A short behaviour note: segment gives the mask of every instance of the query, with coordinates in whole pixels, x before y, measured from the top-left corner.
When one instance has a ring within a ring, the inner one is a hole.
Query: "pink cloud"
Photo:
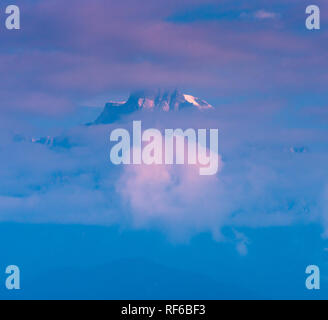
[[[130,209],[133,224],[139,227],[151,224],[161,223],[170,229],[175,230],[174,225],[179,226],[183,225],[185,230],[193,229],[202,230],[211,230],[215,236],[220,234],[220,229],[228,217],[229,211],[226,202],[222,201],[223,187],[219,176],[200,176],[198,168],[185,165],[183,166],[175,166],[155,165],[151,166],[142,165],[126,167],[117,185],[117,191]]]

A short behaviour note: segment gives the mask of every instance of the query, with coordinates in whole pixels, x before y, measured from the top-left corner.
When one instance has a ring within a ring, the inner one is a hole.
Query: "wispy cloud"
[[[246,235],[236,230],[234,230],[235,239],[236,243],[236,248],[238,252],[241,256],[246,256],[248,253],[248,246],[250,243],[249,239],[246,236]]]
[[[241,18],[252,20],[276,20],[280,18],[280,14],[278,14],[274,12],[263,10],[257,10],[259,11],[247,12],[242,12],[240,15]]]
[[[261,20],[271,19],[275,19],[279,18],[279,14],[277,14],[277,13],[264,10],[259,10],[254,13],[254,17]]]

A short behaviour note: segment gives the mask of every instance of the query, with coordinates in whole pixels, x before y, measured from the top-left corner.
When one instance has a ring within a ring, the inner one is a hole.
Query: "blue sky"
[[[5,274],[0,272],[0,298],[115,298],[209,298],[265,298],[300,299],[327,298],[327,281],[328,189],[326,164],[328,159],[327,64],[327,2],[320,1],[322,29],[311,33],[305,27],[307,1],[217,1],[213,0],[165,1],[84,1],[45,1],[31,0],[20,3],[16,0],[21,9],[21,31],[10,31],[0,28],[0,66],[2,70],[0,81],[0,271],[10,264],[21,266],[22,288],[21,292],[9,292],[3,289]],[[219,151],[224,165],[216,177],[197,177],[190,168],[168,169],[114,167],[109,161],[109,133],[116,127],[131,127],[132,120],[142,120],[145,128],[218,128],[220,133]],[[216,108],[211,115],[188,112],[161,115],[160,120],[149,114],[133,115],[114,125],[86,127],[82,124],[95,120],[106,102],[113,99],[126,99],[135,89],[176,88],[206,100]],[[321,292],[305,291],[305,267],[316,263],[321,269]],[[69,140],[71,148],[57,148],[31,143],[31,139],[46,136]],[[178,186],[174,189],[162,176],[179,180]]]

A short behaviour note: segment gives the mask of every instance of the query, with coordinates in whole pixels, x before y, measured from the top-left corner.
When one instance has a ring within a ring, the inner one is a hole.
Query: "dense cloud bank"
[[[0,147],[1,151],[0,168],[0,221],[10,221],[50,223],[71,223],[109,225],[118,224],[127,227],[155,227],[168,232],[174,236],[182,236],[210,230],[216,239],[222,239],[221,229],[225,226],[239,227],[243,226],[258,227],[289,225],[297,223],[322,222],[327,229],[327,174],[326,165],[328,158],[326,129],[305,128],[301,129],[275,121],[272,113],[254,112],[253,107],[247,106],[253,116],[236,117],[231,115],[241,114],[246,106],[222,106],[209,113],[182,111],[178,113],[137,113],[114,125],[73,127],[68,130],[57,130],[58,137],[65,137],[70,144],[62,146],[52,146],[31,142],[29,137],[37,136],[39,129],[9,118],[2,118]],[[219,128],[219,152],[222,158],[220,170],[216,176],[200,176],[197,168],[187,165],[173,166],[157,165],[115,166],[110,163],[110,132],[117,127],[130,129],[134,119],[141,120],[144,128]],[[244,244],[241,240],[241,252]],[[17,138],[18,129],[21,136]]]

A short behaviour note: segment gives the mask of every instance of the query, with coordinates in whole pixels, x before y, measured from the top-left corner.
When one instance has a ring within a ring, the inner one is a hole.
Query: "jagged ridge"
[[[183,94],[178,91],[179,90],[169,91],[157,90],[159,91],[141,91],[131,94],[128,100],[124,102],[110,102],[106,104],[104,109],[100,116],[95,121],[93,124],[107,124],[112,123],[118,120],[123,116],[141,110],[148,110],[152,111],[157,110],[166,112],[173,111],[178,111],[185,108],[196,108],[200,110],[212,109],[213,107],[205,101],[190,95]]]

